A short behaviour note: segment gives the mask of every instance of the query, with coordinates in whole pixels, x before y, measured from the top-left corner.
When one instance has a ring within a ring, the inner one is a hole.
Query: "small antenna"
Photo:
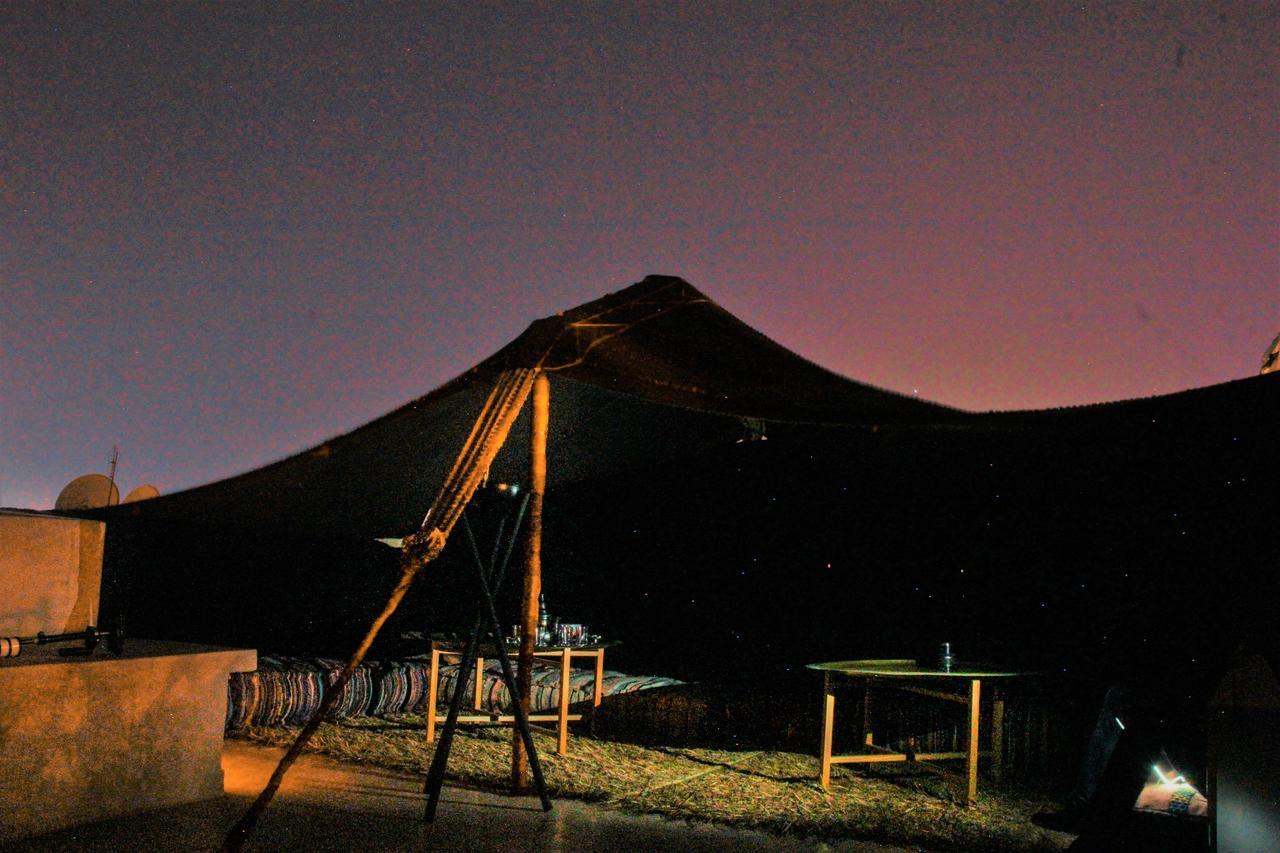
[[[111,490],[114,491],[115,487],[114,481],[116,473],[119,454],[118,446],[113,444],[112,449],[108,479],[111,485]]]

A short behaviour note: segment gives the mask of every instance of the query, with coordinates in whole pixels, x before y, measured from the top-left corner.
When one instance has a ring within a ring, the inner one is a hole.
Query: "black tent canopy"
[[[492,389],[504,371],[543,370],[551,380],[548,467],[550,490],[623,471],[653,470],[722,449],[758,433],[826,449],[867,447],[868,437],[919,436],[942,446],[973,439],[1043,445],[1051,458],[1091,440],[1088,456],[1121,451],[1130,438],[1175,456],[1168,462],[1213,468],[1223,448],[1208,445],[1207,430],[1261,430],[1276,417],[1280,376],[1268,375],[1160,397],[1038,412],[970,413],[845,379],[793,353],[741,322],[679,277],[651,276],[621,291],[534,323],[508,346],[443,386],[360,428],[270,465],[209,485],[92,513],[109,521],[106,596],[112,596],[111,576],[127,580],[131,621],[157,633],[197,640],[219,639],[267,645],[288,635],[253,617],[241,584],[249,579],[264,600],[301,585],[320,597],[326,572],[381,582],[387,553],[374,539],[403,536],[417,527],[449,473]],[[498,481],[523,481],[528,475],[527,442],[508,440],[491,462],[491,476]],[[351,621],[361,607],[325,600],[325,611],[307,619],[319,631]],[[528,435],[527,410],[514,421],[512,437]],[[174,602],[198,602],[200,611],[173,607]],[[1165,447],[1172,435],[1183,449]]]

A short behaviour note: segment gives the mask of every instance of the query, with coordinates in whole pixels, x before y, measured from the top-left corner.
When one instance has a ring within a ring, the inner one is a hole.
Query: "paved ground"
[[[717,851],[721,850],[840,851],[884,853],[908,848],[852,843],[828,844],[788,840],[764,834],[624,814],[581,802],[557,801],[549,814],[541,811],[536,798],[514,798],[447,786],[433,827],[422,823],[422,777],[339,762],[310,754],[299,759],[260,822],[248,850],[257,851],[611,851]],[[79,827],[2,848],[3,853],[69,851],[170,853],[216,850],[226,832],[262,788],[283,751],[229,740],[223,754],[227,796],[217,800]]]

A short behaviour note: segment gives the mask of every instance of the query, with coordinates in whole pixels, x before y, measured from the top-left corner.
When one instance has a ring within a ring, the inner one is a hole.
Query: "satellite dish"
[[[144,484],[135,488],[128,493],[121,503],[129,503],[151,499],[159,496],[160,493],[156,486],[149,484]]]
[[[73,510],[99,508],[114,505],[119,502],[119,492],[114,483],[104,475],[94,473],[80,476],[73,480],[61,490],[55,502],[55,510]]]
[[[1264,357],[1261,369],[1261,374],[1280,371],[1280,335],[1277,335]]]

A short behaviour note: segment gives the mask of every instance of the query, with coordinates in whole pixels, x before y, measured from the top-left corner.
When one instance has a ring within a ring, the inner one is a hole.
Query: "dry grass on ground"
[[[824,793],[816,783],[817,758],[789,752],[657,748],[572,736],[567,756],[557,756],[555,736],[539,729],[534,732],[551,796],[595,801],[618,809],[824,839],[858,838],[920,846],[930,850],[1000,850],[1055,851],[1064,849],[1070,837],[1044,831],[1031,824],[1028,816],[1046,804],[1002,792],[980,791],[979,804],[967,809],[957,801],[956,784],[914,768],[859,770],[835,768],[831,793]],[[345,760],[425,774],[434,746],[425,743],[422,715],[402,715],[388,718],[358,718],[322,725],[309,749]],[[460,727],[449,760],[449,778],[457,783],[504,791],[509,777],[510,728]],[[257,742],[280,746],[293,742],[296,729],[257,727],[237,734]]]

